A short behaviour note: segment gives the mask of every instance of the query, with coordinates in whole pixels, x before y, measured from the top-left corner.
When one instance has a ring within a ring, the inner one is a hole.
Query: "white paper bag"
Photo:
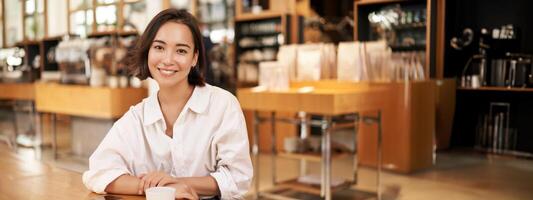
[[[289,77],[288,68],[281,63],[277,62],[261,62],[259,65],[259,86],[265,87],[268,90],[280,91],[281,90],[287,90],[289,87]]]
[[[297,80],[302,81],[316,81],[320,80],[321,75],[322,61],[322,52],[320,44],[307,44],[298,46],[297,59]]]
[[[343,42],[339,43],[338,47],[337,58],[337,80],[360,81],[364,78],[364,63],[362,57],[361,47],[360,43],[356,41],[357,42]]]
[[[292,80],[297,80],[297,68],[296,70],[297,62],[297,45],[282,45],[279,49],[277,56],[277,58],[278,62],[282,64],[288,68],[289,79]]]

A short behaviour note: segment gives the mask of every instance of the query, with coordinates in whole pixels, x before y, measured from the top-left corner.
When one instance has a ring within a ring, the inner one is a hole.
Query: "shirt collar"
[[[206,86],[195,86],[193,93],[186,104],[183,109],[190,109],[194,112],[198,114],[202,114],[207,108],[209,103],[210,95],[209,85],[206,84]],[[158,100],[157,93],[153,93],[155,94],[149,96],[146,100],[143,115],[144,113],[144,125],[149,125],[159,120],[164,120],[160,105]]]

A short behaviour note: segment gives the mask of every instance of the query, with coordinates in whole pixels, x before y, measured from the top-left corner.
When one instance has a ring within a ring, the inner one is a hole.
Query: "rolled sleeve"
[[[236,99],[235,98],[227,109],[220,131],[215,135],[214,144],[216,148],[216,171],[210,174],[217,182],[221,195],[221,199],[243,199],[250,187],[253,176],[253,167],[251,161],[249,150],[249,145],[246,127],[244,117]]]
[[[218,185],[220,191],[221,199],[243,199],[243,192],[239,192],[239,188],[235,185],[233,181],[230,181],[232,178],[231,174],[226,170],[228,169],[221,169],[216,172],[210,174],[216,181]],[[245,190],[244,193],[246,192]]]
[[[128,174],[133,175],[129,167],[133,161],[131,149],[131,141],[128,141],[128,137],[124,137],[124,132],[128,132],[122,128],[125,122],[124,118],[128,119],[126,115],[114,124],[95,151],[93,153],[89,159],[89,170],[84,173],[82,179],[85,186],[90,190],[96,193],[105,194],[105,190],[108,185],[120,176],[124,174]]]
[[[101,194],[106,194],[105,190],[106,188],[109,184],[120,176],[124,174],[128,174],[130,173],[126,170],[122,169],[111,169],[107,170],[99,170],[87,171],[84,173],[82,178],[84,183],[88,189],[96,193]]]

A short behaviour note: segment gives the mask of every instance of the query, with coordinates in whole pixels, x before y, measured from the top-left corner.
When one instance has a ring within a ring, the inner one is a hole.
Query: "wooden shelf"
[[[256,81],[238,81],[237,84],[237,88],[246,88],[258,86],[258,82]]]
[[[403,25],[396,25],[391,27],[396,30],[413,29],[418,29],[422,28],[424,29],[426,28],[426,24],[423,22],[415,22],[415,23]]]
[[[277,187],[284,188],[289,188],[293,190],[304,192],[316,195],[320,195],[320,185],[314,185],[302,183],[298,182],[297,179],[293,179],[285,181],[276,184]],[[352,184],[351,182],[347,181],[342,184],[338,186],[334,187],[332,187],[332,193],[349,188]]]
[[[15,46],[19,46],[34,45],[38,45],[40,44],[40,40],[23,40],[25,41],[17,42]]]
[[[335,123],[332,125],[332,129],[334,130],[338,129],[342,129],[355,128],[355,122],[347,122],[345,123]]]
[[[236,16],[235,19],[236,22],[244,21],[248,21],[261,20],[279,17],[282,17],[283,15],[283,14],[279,12],[265,11],[266,12],[256,13],[258,14],[248,13]]]
[[[49,36],[45,37],[41,40],[44,42],[48,42],[53,41],[53,42],[60,41],[63,39],[63,36]]]
[[[409,0],[363,0],[359,1],[354,2],[358,5],[364,5],[381,4],[396,3],[405,2],[409,2]]]
[[[293,153],[281,152],[277,154],[279,157],[293,159],[299,159],[308,161],[319,162],[321,161],[321,153],[317,152],[301,153]],[[343,158],[347,157],[351,155],[350,153],[338,153],[332,152],[331,157],[332,159],[336,159]]]
[[[240,47],[243,51],[256,49],[260,49],[273,48],[278,49],[280,45],[278,44],[274,44],[276,45],[266,45],[252,46],[244,47]]]
[[[457,88],[457,90],[468,91],[490,91],[509,92],[533,92],[533,88],[512,88],[504,87],[488,86],[484,86],[486,87],[475,88],[471,88],[461,87]]]
[[[417,44],[413,45],[409,45],[411,46],[405,45],[390,45],[390,48],[394,51],[422,51],[426,50],[426,44]]]

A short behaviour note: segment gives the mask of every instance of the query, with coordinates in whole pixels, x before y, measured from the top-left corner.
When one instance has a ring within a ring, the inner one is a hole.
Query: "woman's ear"
[[[198,63],[198,54],[199,54],[197,50],[194,54],[193,58],[192,67],[195,67]]]

